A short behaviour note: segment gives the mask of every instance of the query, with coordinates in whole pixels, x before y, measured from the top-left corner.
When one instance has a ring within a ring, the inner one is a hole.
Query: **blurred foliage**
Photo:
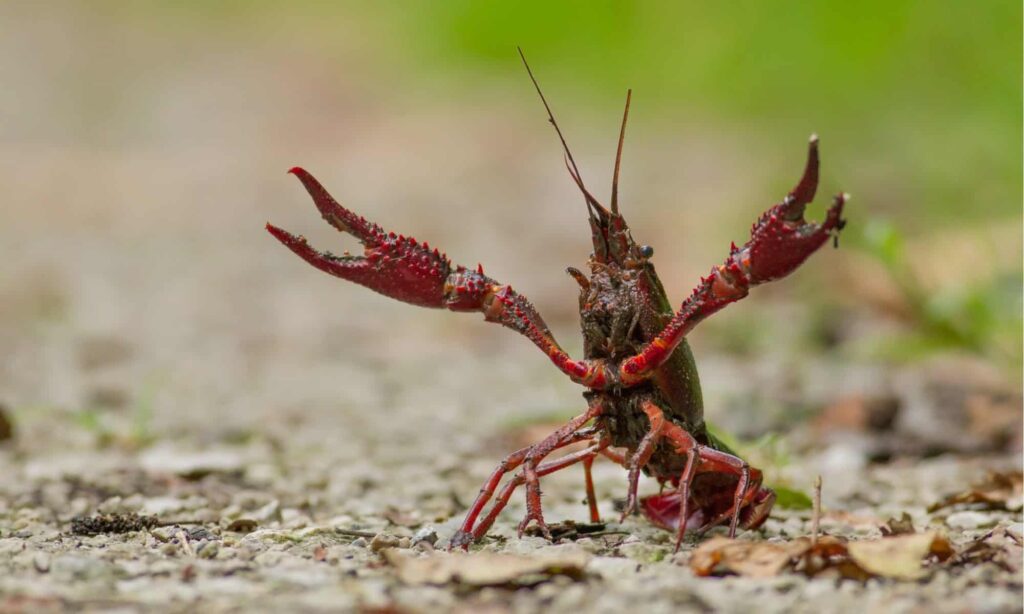
[[[949,284],[937,289],[926,290],[910,265],[903,235],[894,225],[877,219],[868,224],[864,233],[864,245],[868,252],[880,261],[895,283],[908,310],[910,328],[906,334],[889,339],[886,347],[891,355],[904,358],[914,358],[935,350],[954,349],[966,350],[1004,364],[1015,365],[1017,371],[1023,363],[1020,341],[1024,332],[1022,317],[1022,288],[1019,270],[1002,275],[980,275],[972,284]]]
[[[955,0],[869,0],[862,2],[653,2],[524,0],[519,2],[448,0],[444,2],[327,3],[311,0],[283,3],[267,1],[223,2],[153,0],[107,5],[112,14],[141,14],[149,22],[156,11],[206,27],[248,31],[259,37],[302,35],[301,44],[315,47],[325,59],[351,53],[340,38],[357,36],[361,63],[405,67],[408,80],[388,87],[415,88],[409,95],[418,104],[449,100],[453,88],[463,100],[470,89],[515,88],[531,95],[514,49],[522,45],[562,116],[599,112],[612,133],[625,88],[634,87],[637,122],[650,121],[652,113],[667,121],[714,117],[758,142],[790,143],[816,131],[822,135],[831,168],[841,168],[843,184],[866,210],[886,209],[902,224],[918,230],[967,217],[1019,216],[1021,197],[1022,65],[1021,2],[1005,0],[966,3]]]
[[[549,89],[557,88],[559,99],[566,100],[566,90],[578,90],[608,117],[627,87],[635,88],[637,110],[679,120],[679,112],[713,116],[750,133],[750,138],[787,142],[815,131],[822,133],[831,169],[842,168],[843,187],[857,195],[860,207],[889,209],[901,223],[915,225],[973,217],[1019,214],[1021,154],[1021,3],[1008,1],[965,3],[955,1],[783,2],[527,2],[505,3],[454,0],[393,8],[387,19],[402,29],[401,43],[409,57],[419,58],[419,70],[428,71],[427,64],[442,64],[457,74],[469,70],[523,81],[512,49],[522,44]],[[578,113],[577,106],[555,105],[563,113]],[[459,76],[441,84],[477,83]]]
[[[775,484],[769,486],[776,492],[776,506],[782,509],[801,510],[813,509],[813,501],[810,496],[803,492],[789,487]]]

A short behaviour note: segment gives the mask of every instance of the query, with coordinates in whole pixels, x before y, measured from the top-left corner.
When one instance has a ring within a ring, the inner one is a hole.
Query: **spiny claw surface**
[[[339,256],[312,248],[304,237],[294,235],[268,223],[267,230],[282,243],[313,266],[332,275],[357,283],[377,292],[404,302],[427,307],[443,307],[445,300],[445,282],[451,270],[451,264],[445,255],[413,238],[386,232],[379,226],[341,206],[311,174],[297,167],[290,170],[302,182],[324,219],[338,230],[350,234],[362,243],[365,252],[361,256],[345,255]]]
[[[794,270],[832,236],[839,232],[843,225],[841,217],[846,195],[841,194],[836,197],[823,222],[819,224],[807,222],[804,217],[805,208],[813,199],[817,189],[819,172],[818,138],[812,135],[809,146],[807,162],[802,178],[782,202],[768,210],[753,226],[750,240],[743,249],[734,254],[732,260],[743,268],[752,285],[784,277]]]

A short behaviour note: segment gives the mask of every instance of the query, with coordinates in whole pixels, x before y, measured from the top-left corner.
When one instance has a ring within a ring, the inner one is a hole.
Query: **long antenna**
[[[628,89],[618,143],[612,184],[611,205],[611,212],[618,215],[618,184],[625,132],[629,113],[631,98],[631,89]]]
[[[517,46],[517,50],[532,82],[547,112],[550,122],[558,135],[567,159],[567,166],[571,166],[570,173],[583,193],[592,215],[596,213],[603,217],[608,215],[608,212],[585,188],[577,165],[550,107],[529,65],[521,48]]]

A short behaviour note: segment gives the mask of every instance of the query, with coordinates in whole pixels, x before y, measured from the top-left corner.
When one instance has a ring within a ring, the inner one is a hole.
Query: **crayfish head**
[[[593,262],[600,266],[615,265],[623,269],[631,269],[642,268],[647,261],[653,256],[654,251],[652,247],[645,245],[637,245],[631,235],[630,229],[621,214],[605,211],[605,215],[592,216],[590,220],[593,246]]]

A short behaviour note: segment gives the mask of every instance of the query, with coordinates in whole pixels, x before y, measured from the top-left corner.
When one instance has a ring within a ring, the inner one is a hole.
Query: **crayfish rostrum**
[[[772,490],[762,486],[762,474],[709,434],[703,419],[702,397],[696,366],[685,337],[699,322],[729,304],[745,297],[753,286],[786,276],[843,228],[844,193],[836,196],[822,224],[806,223],[803,212],[815,195],[819,173],[818,138],[811,137],[804,174],[789,194],[758,219],[745,246],[733,246],[723,264],[715,266],[677,310],[673,311],[651,260],[653,249],[636,244],[618,207],[617,184],[630,97],[626,102],[620,134],[609,208],[604,206],[588,191],[541,90],[536,88],[562,143],[568,172],[582,193],[587,209],[593,244],[588,274],[571,267],[567,270],[580,286],[579,304],[585,357],[575,360],[561,348],[531,302],[512,288],[485,275],[482,269],[453,265],[442,252],[412,238],[387,231],[337,203],[313,176],[299,167],[290,170],[304,185],[324,219],[338,230],[352,235],[364,245],[364,254],[338,256],[315,250],[304,240],[268,223],[266,230],[301,258],[322,271],[365,286],[381,294],[419,306],[485,314],[484,318],[520,333],[536,344],[563,373],[585,388],[586,410],[543,440],[506,456],[483,486],[449,545],[463,548],[484,535],[519,486],[526,485],[526,516],[519,525],[520,535],[531,522],[550,538],[541,509],[540,477],[577,463],[583,466],[591,521],[598,521],[590,464],[601,454],[629,469],[625,516],[640,508],[654,524],[676,532],[676,548],[687,530],[701,531],[728,522],[730,536],[739,528],[755,528],[764,523],[776,498]],[[641,470],[669,489],[638,500],[637,491]],[[547,460],[555,450],[584,441],[587,447]],[[515,474],[498,490],[504,475]],[[480,515],[498,491],[486,515]]]

